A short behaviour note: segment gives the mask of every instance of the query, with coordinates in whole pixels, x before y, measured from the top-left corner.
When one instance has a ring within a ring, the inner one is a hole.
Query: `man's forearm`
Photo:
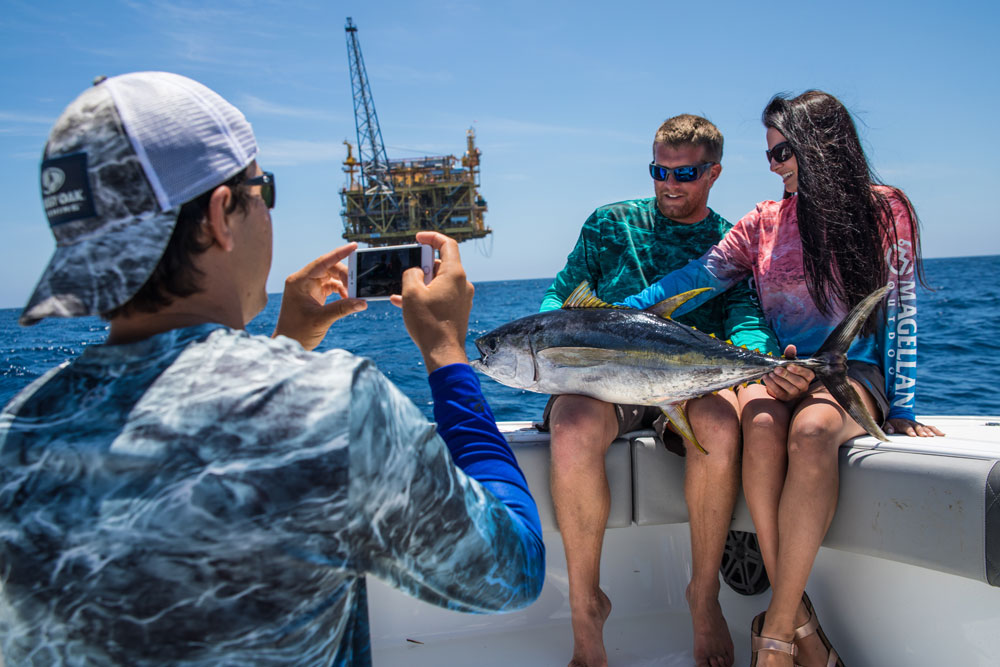
[[[467,364],[452,364],[438,369],[428,376],[434,402],[434,413],[439,433],[446,444],[456,465],[490,491],[509,508],[533,534],[541,541],[541,528],[536,505],[531,495],[524,477],[509,446],[497,427],[491,410],[485,399],[473,370]]]

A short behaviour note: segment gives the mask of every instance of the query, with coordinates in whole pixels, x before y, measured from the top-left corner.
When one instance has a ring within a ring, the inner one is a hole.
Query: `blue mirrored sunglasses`
[[[247,186],[261,186],[261,196],[264,202],[269,209],[273,209],[276,201],[276,187],[274,174],[270,172],[263,172],[262,175],[252,178],[246,180],[242,183]]]
[[[649,166],[650,176],[657,181],[666,181],[671,173],[676,181],[683,183],[695,181],[699,179],[703,173],[716,163],[714,162],[708,162],[698,165],[688,165],[672,168],[664,167],[651,162]]]

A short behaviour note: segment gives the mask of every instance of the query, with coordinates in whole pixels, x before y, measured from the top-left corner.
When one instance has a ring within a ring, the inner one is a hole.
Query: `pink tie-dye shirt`
[[[689,301],[675,312],[680,315],[722,291],[750,274],[761,301],[761,306],[782,347],[794,343],[799,356],[809,356],[817,350],[830,332],[849,311],[843,304],[835,304],[829,317],[821,313],[810,296],[804,275],[802,246],[797,221],[796,196],[779,202],[765,200],[743,217],[723,239],[700,258],[669,274],[640,294],[628,298],[623,303],[629,307],[644,308],[676,294],[700,287],[716,288]],[[896,231],[896,244],[885,248],[891,284],[884,321],[880,322],[876,336],[859,337],[849,349],[848,358],[875,364],[884,370],[890,406],[889,418],[913,419],[916,378],[916,293],[909,207],[896,191],[879,185],[875,189],[889,198]]]

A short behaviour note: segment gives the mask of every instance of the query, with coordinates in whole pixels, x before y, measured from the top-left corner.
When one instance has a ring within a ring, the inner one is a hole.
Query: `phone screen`
[[[402,293],[402,273],[411,267],[421,267],[421,255],[422,251],[420,246],[403,246],[358,250],[356,260],[357,264],[356,272],[357,298],[378,298]]]

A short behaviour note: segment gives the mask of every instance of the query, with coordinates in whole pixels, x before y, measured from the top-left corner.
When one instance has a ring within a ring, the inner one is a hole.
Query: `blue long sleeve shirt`
[[[438,428],[369,361],[341,350],[308,353],[292,340],[260,337],[209,324],[165,333],[137,343],[88,347],[80,357],[49,372],[20,393],[0,414],[0,558],[4,565],[0,601],[0,635],[6,664],[358,665],[371,663],[365,577],[372,574],[429,603],[467,612],[501,612],[525,607],[539,595],[546,567],[537,510],[511,452],[496,426],[471,368],[458,364],[437,369],[430,377]]]

